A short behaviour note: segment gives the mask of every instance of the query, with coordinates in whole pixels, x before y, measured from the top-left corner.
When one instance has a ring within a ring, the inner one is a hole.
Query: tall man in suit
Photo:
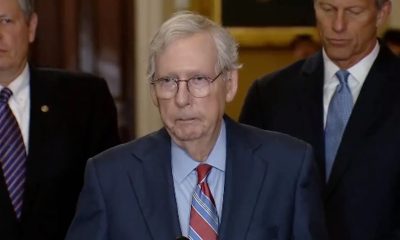
[[[317,163],[322,177],[325,181],[324,198],[328,229],[332,240],[345,240],[400,239],[400,77],[400,62],[386,47],[377,40],[377,27],[381,25],[390,13],[392,3],[387,0],[315,0],[314,4],[318,29],[324,49],[308,59],[298,62],[282,70],[255,81],[248,94],[239,121],[265,129],[280,131],[302,139],[312,144],[315,150]]]
[[[183,236],[192,239],[222,240],[297,239],[325,239],[321,199],[310,147],[301,141],[282,134],[262,130],[236,123],[224,114],[225,102],[231,101],[236,94],[238,77],[237,45],[226,30],[202,16],[184,12],[176,15],[163,24],[151,42],[148,72],[153,102],[158,107],[164,128],[140,139],[111,149],[89,160],[86,170],[85,182],[80,198],[76,215],[67,235],[67,240],[127,240],[174,239]]]
[[[82,187],[84,167],[88,158],[118,143],[116,112],[112,98],[104,80],[85,74],[74,74],[61,71],[37,69],[29,66],[27,60],[29,44],[34,40],[37,23],[37,17],[32,8],[32,2],[28,0],[0,0],[0,164],[0,239],[11,240],[29,240],[36,239],[53,240],[64,239],[68,227],[72,219],[79,193]]]

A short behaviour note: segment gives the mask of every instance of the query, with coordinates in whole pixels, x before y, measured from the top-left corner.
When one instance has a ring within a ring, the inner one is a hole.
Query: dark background
[[[277,26],[275,27],[296,26],[315,26],[313,6],[313,0],[222,0],[222,25],[229,27],[270,27]]]
[[[105,78],[112,93],[118,109],[120,134],[124,142],[134,137],[133,98],[132,94],[134,85],[134,68],[133,55],[134,33],[133,0],[127,0],[39,0],[35,0],[35,9],[38,14],[39,20],[36,38],[31,48],[30,64],[35,66],[60,68],[72,71],[79,71],[88,72]]]

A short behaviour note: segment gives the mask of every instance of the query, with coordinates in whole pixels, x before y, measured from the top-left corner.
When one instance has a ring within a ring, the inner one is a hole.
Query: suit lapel
[[[299,93],[300,94],[299,99],[303,99],[301,101],[297,101],[302,112],[304,126],[300,126],[304,130],[302,139],[310,143],[314,148],[318,168],[321,175],[321,179],[325,179],[325,166],[324,143],[323,111],[323,89],[324,79],[323,66],[322,53],[320,52],[305,62],[301,71],[301,79],[299,79],[299,84],[303,87]]]
[[[364,141],[379,124],[380,117],[382,116],[382,110],[394,102],[389,98],[394,94],[399,94],[397,93],[390,93],[391,89],[398,89],[391,87],[390,76],[388,71],[391,61],[386,61],[392,57],[383,46],[381,51],[371,69],[364,83],[359,96],[355,104],[341,141],[332,171],[332,173],[327,186],[327,197],[331,194],[338,182],[345,173],[348,166],[351,161],[356,161],[358,150],[362,149],[362,145]]]
[[[54,106],[57,93],[57,86],[54,86],[54,82],[46,74],[42,74],[38,71],[34,69],[31,69],[30,74],[30,113],[29,136],[29,146],[27,164],[26,188],[25,192],[22,216],[22,222],[25,214],[31,211],[37,190],[38,186],[38,179],[44,174],[44,170],[48,168],[45,151],[51,151],[51,146],[48,145],[50,141],[60,140],[61,139],[52,138],[51,134],[54,134],[54,130],[62,127],[63,115],[57,112]]]
[[[38,72],[34,70],[31,70],[30,85],[30,94],[31,104],[30,117],[29,140],[29,155],[31,162],[33,157],[36,161],[36,155],[40,156],[41,148],[42,150],[45,146],[42,145],[47,142],[48,136],[51,131],[49,129],[58,129],[53,127],[61,123],[56,121],[60,119],[55,118],[56,110],[53,106],[55,101],[51,94],[56,94],[56,86],[52,86],[50,81],[48,81],[46,75],[42,75]],[[33,164],[30,164],[30,167],[33,167]]]
[[[254,156],[254,151],[258,145],[256,144],[242,144],[247,142],[251,142],[251,139],[243,139],[244,135],[240,131],[236,123],[225,117],[227,130],[227,153],[224,196],[223,207],[219,236],[219,240],[236,239],[245,239],[254,209],[256,205],[257,197],[262,186],[267,170],[267,164],[263,161]]]
[[[131,161],[133,165],[127,167],[133,191],[137,197],[145,219],[152,235],[153,239],[174,239],[181,234],[174,189],[173,176],[172,177],[170,139],[164,129],[153,135],[153,142],[148,142],[139,148],[141,152],[134,155],[135,160]]]

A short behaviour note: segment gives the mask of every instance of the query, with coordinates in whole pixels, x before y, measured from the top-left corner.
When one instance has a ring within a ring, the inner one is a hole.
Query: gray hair
[[[18,0],[19,5],[24,13],[25,17],[27,17],[29,19],[34,12],[34,0]]]
[[[163,24],[153,38],[150,44],[150,49],[148,62],[147,77],[150,81],[154,78],[156,69],[156,57],[161,54],[170,43],[175,40],[193,35],[194,33],[209,32],[214,41],[217,51],[217,59],[216,72],[221,71],[225,72],[238,69],[242,66],[238,62],[238,45],[228,31],[207,18],[201,15],[187,11],[183,11],[177,13]]]

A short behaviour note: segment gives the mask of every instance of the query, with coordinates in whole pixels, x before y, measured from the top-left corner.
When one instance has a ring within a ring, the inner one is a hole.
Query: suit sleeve
[[[91,157],[107,149],[120,143],[118,131],[117,114],[116,107],[113,99],[110,92],[104,79],[99,79],[98,83],[92,90],[92,104],[92,119],[91,132],[90,149],[89,156]]]
[[[322,199],[321,189],[320,185],[321,181],[317,172],[312,152],[312,149],[308,144],[304,156],[303,163],[301,167],[297,183],[295,197],[295,203],[293,227],[293,239],[310,240],[310,239],[321,240],[327,239],[327,234]]]
[[[256,80],[252,85],[249,90],[245,99],[239,118],[239,122],[251,125],[256,127],[263,128],[263,121],[262,114],[264,113],[264,109],[261,107],[264,103],[263,104],[264,101],[261,94],[262,94],[259,84],[259,80]]]
[[[91,158],[88,162],[85,172],[85,183],[79,198],[76,214],[73,220],[66,237],[66,240],[107,240],[107,224],[105,204],[101,188],[93,161]]]

